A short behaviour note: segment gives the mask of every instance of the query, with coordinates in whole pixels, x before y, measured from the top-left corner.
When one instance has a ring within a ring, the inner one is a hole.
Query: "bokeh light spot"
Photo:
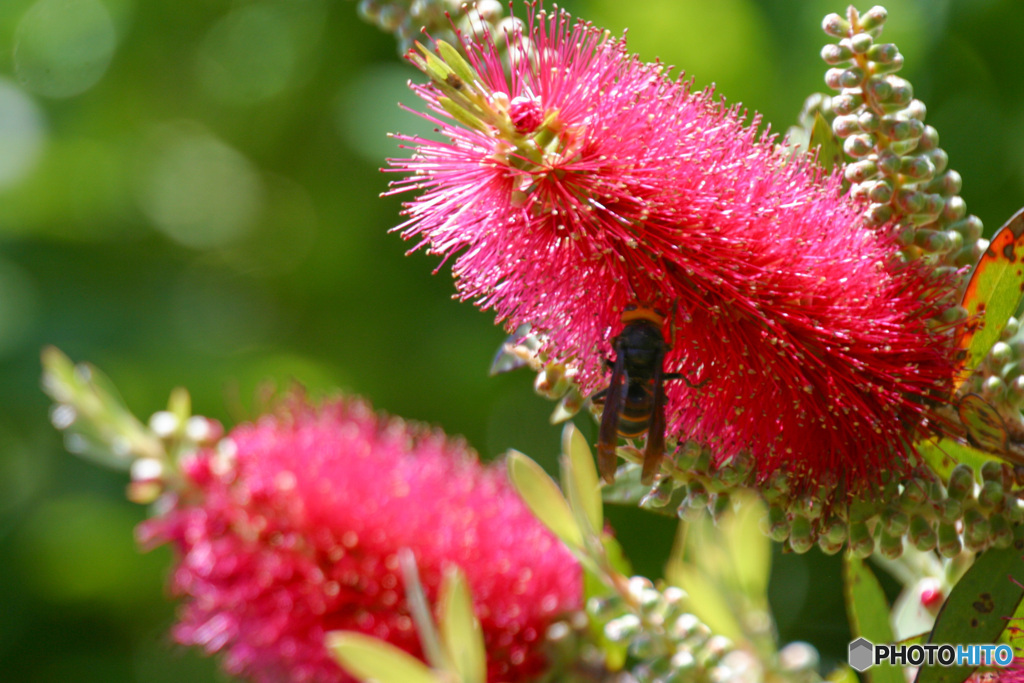
[[[298,49],[279,8],[267,3],[261,3],[242,7],[233,11],[211,27],[199,51],[197,64],[200,80],[208,92],[215,97],[228,102],[249,103],[265,99],[282,91],[292,78],[297,61]]]
[[[42,95],[59,98],[74,96],[87,90],[97,83],[107,70],[116,48],[116,31],[108,10],[99,0],[40,0],[26,11],[17,28],[14,40],[14,71],[19,81],[27,88]]]
[[[388,133],[400,133],[434,139],[439,137],[434,130],[434,125],[422,118],[412,116],[395,104],[400,102],[414,109],[425,110],[421,100],[413,95],[409,89],[408,82],[415,72],[399,64],[378,64],[366,69],[352,81],[347,84],[336,100],[336,122],[340,135],[350,147],[373,165],[382,165],[386,157],[403,156],[396,140],[388,137]]]
[[[0,188],[14,184],[34,169],[45,142],[46,128],[41,111],[31,98],[9,80],[0,79]]]
[[[198,249],[213,248],[228,244],[241,237],[250,229],[261,211],[263,200],[263,184],[258,169],[239,152],[195,125],[183,124],[164,128],[158,132],[155,153],[143,175],[139,192],[139,202],[144,213],[164,233],[179,243]]]

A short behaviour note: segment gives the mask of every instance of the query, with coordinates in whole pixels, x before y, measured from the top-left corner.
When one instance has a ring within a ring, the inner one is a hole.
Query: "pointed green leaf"
[[[535,516],[553,533],[571,548],[583,550],[582,533],[567,502],[557,485],[538,464],[524,454],[511,450],[508,455],[507,462],[509,477],[514,487]]]
[[[603,527],[603,504],[600,493],[600,485],[596,468],[587,440],[573,424],[569,422],[562,431],[562,451],[568,455],[571,476],[579,496],[579,501],[592,530],[599,533]]]
[[[733,496],[742,501],[735,513],[728,514],[719,525],[730,552],[731,558],[730,565],[741,590],[751,599],[759,601],[766,599],[767,589],[771,568],[771,542],[760,529],[760,522],[767,514],[767,510],[760,498],[750,496]]]
[[[700,569],[690,564],[681,563],[676,566],[672,582],[687,592],[689,609],[715,633],[729,638],[737,642],[747,641],[745,635],[737,619],[736,611],[732,608],[727,597],[721,593],[718,585],[707,577]]]
[[[459,676],[460,683],[484,683],[486,679],[486,656],[481,626],[475,615],[469,588],[464,575],[456,566],[445,573],[439,600],[442,611],[440,623],[441,636],[449,658]]]
[[[479,79],[478,75],[471,65],[464,59],[457,49],[450,44],[444,41],[437,41],[436,45],[441,57],[454,72],[459,77],[467,84],[471,84]]]
[[[1024,595],[1024,527],[1016,526],[1014,543],[1006,549],[990,549],[981,554],[954,587],[940,611],[928,640],[931,643],[962,643],[981,644],[994,643],[1010,623],[1008,618],[1015,613]],[[915,683],[961,683],[971,675],[975,667],[956,666],[952,667],[922,667]]]
[[[325,641],[327,648],[341,667],[354,677],[362,681],[374,681],[378,683],[439,683],[438,677],[420,660],[387,642],[361,633],[346,631],[335,631],[327,633]]]
[[[844,154],[842,144],[834,132],[830,124],[820,112],[816,112],[810,135],[808,147],[810,152],[819,147],[818,158],[819,164],[827,171],[831,171],[835,166],[844,160]]]
[[[962,304],[969,314],[969,322],[962,328],[957,342],[965,357],[958,388],[985,357],[1000,335],[1008,320],[1018,308],[1024,289],[1024,208],[1013,216],[996,232],[972,273],[963,295]]]
[[[844,591],[851,628],[854,637],[863,637],[875,644],[889,644],[895,642],[893,633],[889,621],[889,607],[880,584],[874,574],[861,559],[847,554],[844,563]],[[872,666],[863,674],[873,683],[905,683],[902,668],[886,664]]]

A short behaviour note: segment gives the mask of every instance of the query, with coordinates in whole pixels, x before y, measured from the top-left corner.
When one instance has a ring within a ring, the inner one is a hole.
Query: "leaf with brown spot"
[[[1024,208],[1009,219],[994,235],[988,247],[975,267],[966,287],[961,304],[969,314],[968,322],[960,328],[957,340],[957,347],[964,362],[954,390],[957,390],[988,353],[993,344],[997,341],[1007,321],[1016,310],[1024,290],[1024,271],[1019,267],[1024,258]]]
[[[1017,546],[1024,538],[1024,527],[1016,526],[1015,531],[1015,543],[1007,549],[990,549],[981,554],[955,586],[941,609],[927,642],[936,644],[985,644],[997,642],[1024,597],[1024,558]],[[965,666],[943,667],[936,665],[920,667],[915,683],[963,683],[977,667]]]

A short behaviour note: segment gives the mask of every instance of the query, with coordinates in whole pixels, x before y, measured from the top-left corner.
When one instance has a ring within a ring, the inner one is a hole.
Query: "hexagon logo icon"
[[[873,665],[873,653],[874,647],[871,642],[862,637],[849,644],[848,664],[858,672],[862,672]]]

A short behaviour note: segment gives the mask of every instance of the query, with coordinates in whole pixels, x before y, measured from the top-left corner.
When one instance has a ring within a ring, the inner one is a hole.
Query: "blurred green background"
[[[123,500],[124,474],[100,470],[67,454],[47,418],[48,402],[39,390],[38,350],[48,343],[106,370],[141,417],[161,409],[172,386],[188,386],[197,412],[233,423],[251,416],[254,392],[267,379],[285,387],[295,379],[318,393],[337,386],[369,397],[378,408],[463,434],[487,458],[514,447],[552,466],[560,432],[546,422],[553,405],[533,395],[526,371],[489,379],[486,368],[504,335],[490,315],[453,301],[448,270],[432,275],[437,259],[403,255],[408,245],[387,230],[398,222],[399,198],[378,198],[388,181],[377,169],[397,150],[387,131],[422,132],[424,125],[395,104],[414,104],[404,82],[417,74],[397,58],[394,39],[359,21],[354,3],[340,0],[184,0],[168,3],[133,0],[3,0],[0,4],[0,650],[0,677],[13,681],[218,681],[215,663],[171,644],[166,633],[174,614],[162,591],[170,552],[136,553],[131,531],[146,511]],[[1024,4],[1017,0],[903,0],[891,3],[886,37],[900,44],[910,77],[965,184],[962,196],[992,231],[1024,202],[1024,56],[1019,49]],[[792,124],[806,94],[823,90],[820,17],[845,8],[841,2],[774,0],[579,0],[562,3],[578,15],[618,32],[628,26],[631,46],[646,58],[683,66],[703,85],[714,81],[729,100],[761,112],[778,132]],[[783,640],[809,639],[829,658],[844,658],[848,633],[842,613],[837,562],[815,555],[776,558],[773,595]],[[640,572],[659,576],[673,536],[671,521],[624,509],[611,515]]]

